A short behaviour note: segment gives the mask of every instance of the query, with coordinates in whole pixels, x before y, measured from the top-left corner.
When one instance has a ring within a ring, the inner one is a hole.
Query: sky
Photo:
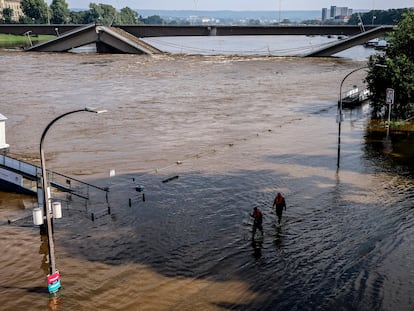
[[[172,10],[233,10],[237,11],[250,10],[256,11],[267,10],[320,10],[325,7],[328,8],[333,5],[343,7],[348,7],[354,9],[364,9],[373,10],[371,9],[385,10],[395,8],[401,8],[414,7],[414,0],[66,0],[70,8],[88,8],[90,2],[97,3],[108,4],[113,6],[118,9],[126,7],[133,9],[149,9]],[[45,1],[50,4],[51,0]]]

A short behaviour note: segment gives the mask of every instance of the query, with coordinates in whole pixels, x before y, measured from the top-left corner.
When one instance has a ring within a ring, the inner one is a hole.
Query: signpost
[[[389,133],[390,124],[391,112],[391,107],[394,103],[395,92],[394,89],[390,88],[387,88],[386,91],[386,102],[388,105],[388,120],[386,128],[387,128],[387,139],[388,141]]]
[[[388,115],[388,126],[389,128],[391,113],[391,107],[394,103],[394,93],[395,95],[394,89],[390,88],[387,88],[386,91],[386,102],[389,106]]]

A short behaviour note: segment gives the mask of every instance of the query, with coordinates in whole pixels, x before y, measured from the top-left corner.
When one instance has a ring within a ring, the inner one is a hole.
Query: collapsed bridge
[[[362,30],[360,26],[342,25],[305,25],[283,26],[215,26],[193,25],[186,26],[156,25],[126,25],[106,26],[92,24],[88,25],[0,25],[0,33],[20,34],[25,33],[58,35],[54,39],[34,45],[25,50],[29,51],[64,52],[82,46],[95,43],[98,53],[158,54],[164,52],[145,42],[142,38],[157,37],[204,36],[277,36],[290,35],[307,36],[330,35],[347,36],[346,40],[339,40],[302,56],[309,57],[321,57],[330,56],[354,46],[362,44],[372,39],[383,36],[387,33],[394,31],[394,26],[386,25],[379,25],[365,26]]]

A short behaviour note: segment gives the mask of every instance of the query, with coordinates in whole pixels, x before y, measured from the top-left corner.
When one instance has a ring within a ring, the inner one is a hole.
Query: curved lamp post
[[[369,66],[364,66],[353,70],[346,75],[342,80],[340,86],[339,92],[338,109],[338,114],[337,118],[338,126],[338,141],[337,162],[337,170],[339,169],[340,163],[340,154],[341,134],[341,123],[343,120],[343,115],[342,111],[343,107],[342,98],[342,89],[345,79],[355,72],[364,69],[369,68]]]
[[[43,147],[43,143],[46,135],[51,126],[57,121],[62,118],[68,115],[79,112],[85,112],[102,113],[107,111],[105,110],[97,110],[93,108],[85,107],[87,108],[71,111],[63,114],[57,117],[48,124],[44,130],[41,137],[40,144],[40,153],[42,176],[42,181],[43,203],[43,211],[46,218],[47,227],[46,227],[48,243],[49,255],[49,270],[50,276],[55,275],[57,271],[56,267],[54,249],[54,244],[52,223],[51,206],[48,188],[47,176],[45,162],[44,152]],[[60,287],[60,280],[56,290],[52,290],[51,291],[49,287],[49,292],[56,292]]]
[[[367,64],[366,66],[360,67],[353,70],[346,75],[342,80],[340,86],[339,92],[338,109],[338,114],[337,118],[338,126],[338,144],[337,167],[337,171],[339,170],[340,162],[340,154],[341,134],[341,122],[343,121],[342,108],[343,110],[342,97],[342,89],[345,79],[357,71],[368,68],[370,67]],[[388,66],[380,64],[375,64],[374,66],[376,67],[380,67],[385,68]]]

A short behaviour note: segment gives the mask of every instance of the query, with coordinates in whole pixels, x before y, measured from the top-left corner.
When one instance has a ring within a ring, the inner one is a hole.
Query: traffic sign
[[[394,89],[390,88],[387,88],[386,91],[386,103],[390,105],[393,105],[394,103]]]

